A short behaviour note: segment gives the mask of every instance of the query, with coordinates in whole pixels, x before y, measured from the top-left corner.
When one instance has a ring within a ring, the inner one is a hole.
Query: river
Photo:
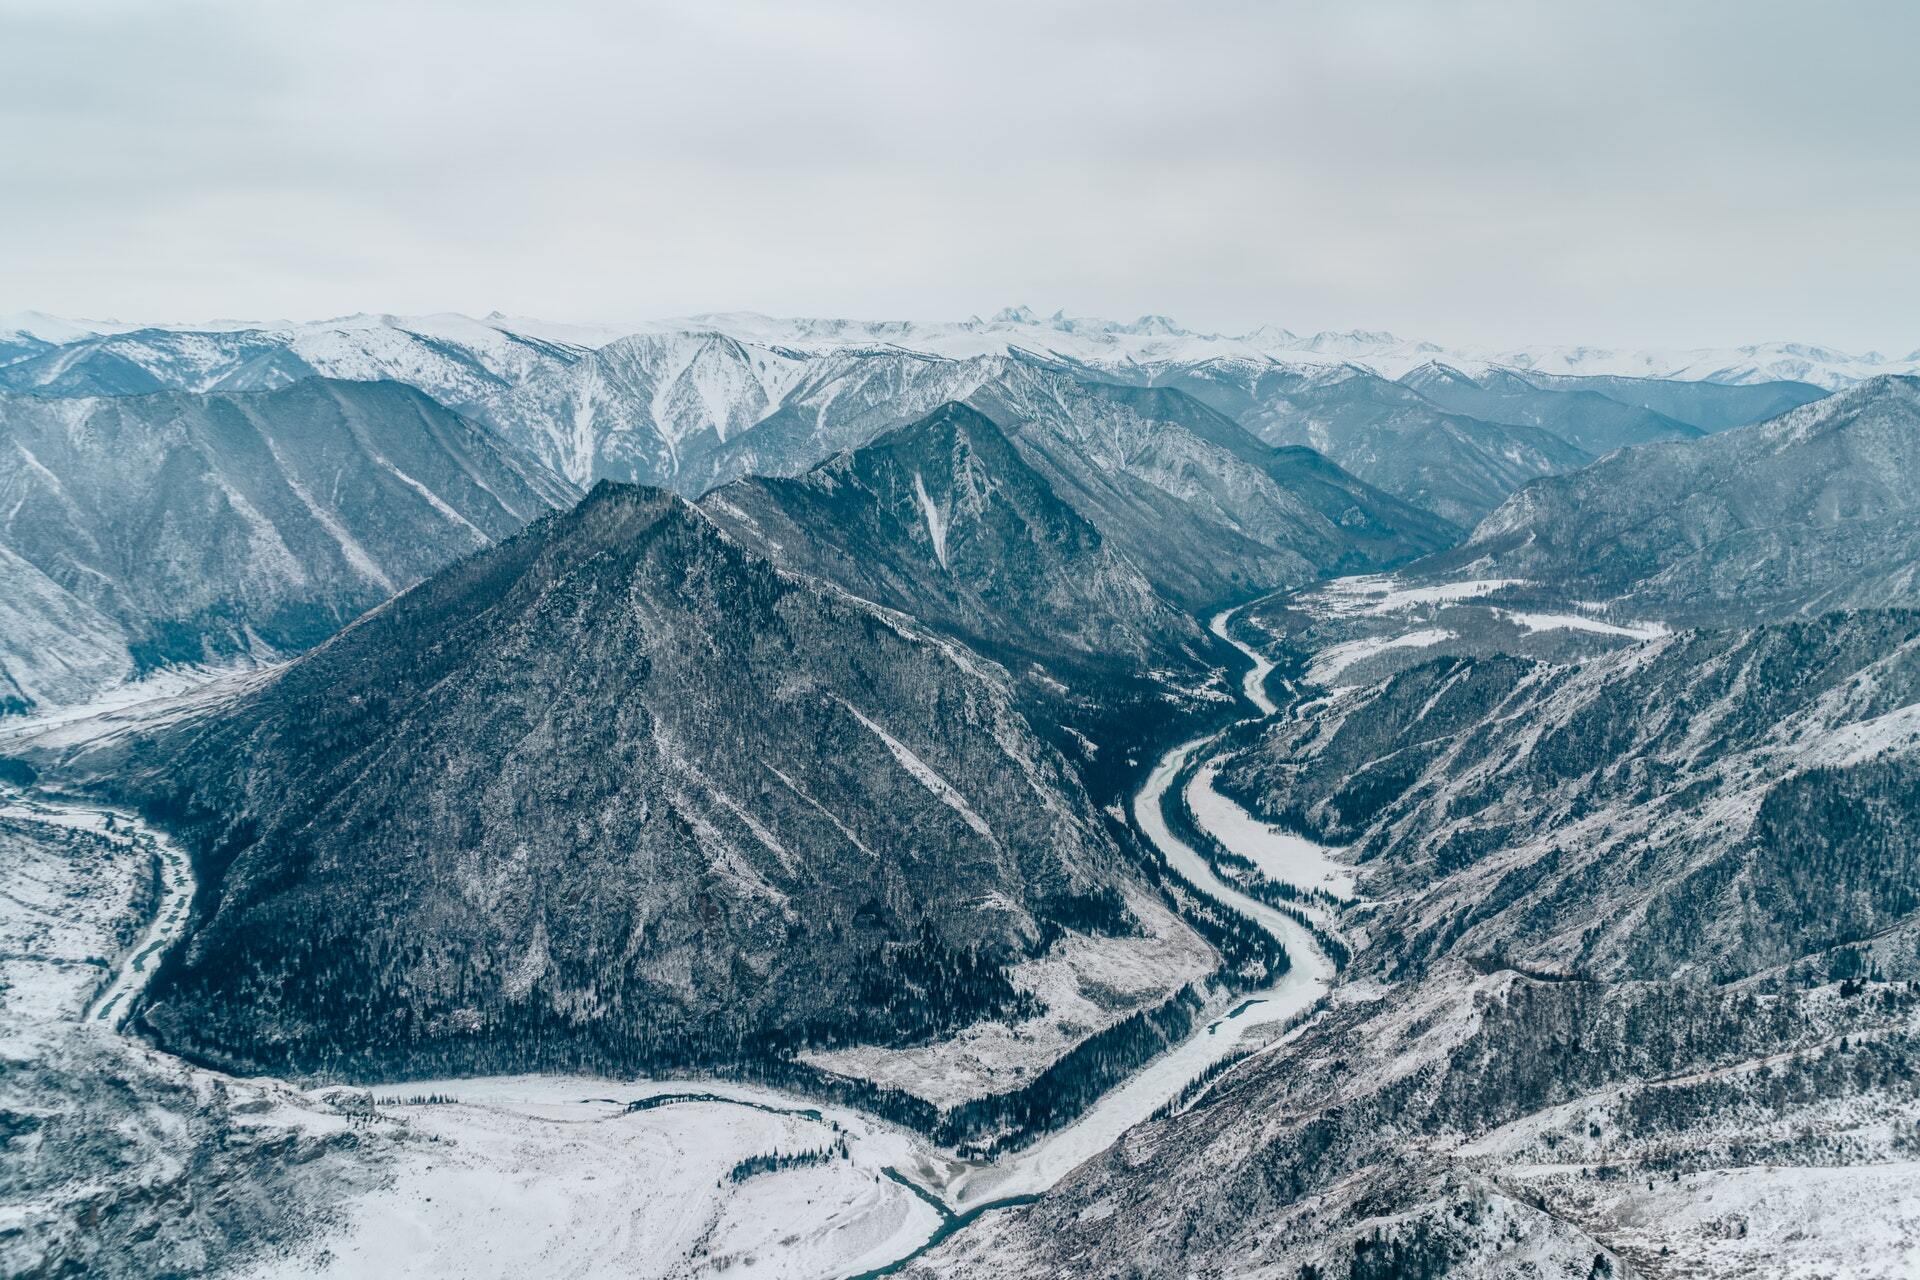
[[[1135,820],[1172,870],[1196,891],[1249,918],[1284,944],[1292,962],[1287,974],[1263,990],[1245,993],[1100,1099],[1076,1121],[992,1162],[959,1161],[917,1137],[855,1113],[760,1087],[717,1085],[711,1080],[590,1081],[574,1077],[512,1077],[428,1082],[382,1092],[431,1095],[471,1106],[533,1118],[553,1115],[557,1106],[606,1106],[605,1117],[627,1116],[634,1101],[677,1092],[690,1095],[676,1105],[791,1109],[835,1123],[856,1142],[854,1164],[898,1182],[939,1215],[931,1232],[890,1205],[890,1232],[867,1241],[858,1264],[844,1268],[865,1277],[889,1274],[984,1213],[1030,1201],[1146,1119],[1212,1065],[1244,1049],[1247,1033],[1287,1021],[1318,1001],[1330,984],[1334,968],[1310,931],[1288,915],[1242,893],[1216,875],[1203,858],[1168,829],[1161,808],[1167,789],[1195,757],[1213,750],[1224,735],[1217,732],[1176,745],[1159,760],[1132,801]],[[183,930],[194,889],[189,860],[164,834],[115,810],[112,823],[152,848],[160,862],[162,894],[152,922],[88,1010],[87,1017],[120,1025],[153,972],[160,954]],[[1332,867],[1325,850],[1292,836],[1283,840],[1209,787],[1195,815],[1228,848],[1255,860],[1270,878],[1326,888]],[[1254,663],[1240,690],[1259,720],[1280,713],[1264,684],[1274,665],[1230,635],[1231,609],[1214,617],[1210,628]],[[110,812],[64,801],[32,798],[7,806],[18,815],[68,825],[103,829]]]

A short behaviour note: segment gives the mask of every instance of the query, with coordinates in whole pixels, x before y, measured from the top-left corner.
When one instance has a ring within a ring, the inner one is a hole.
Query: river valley
[[[1269,828],[1211,789],[1209,757],[1226,739],[1220,731],[1177,744],[1157,761],[1132,801],[1132,818],[1171,870],[1193,890],[1249,919],[1284,945],[1292,966],[1263,990],[1215,994],[1190,1034],[1111,1089],[1074,1121],[994,1160],[962,1160],[919,1135],[852,1109],[759,1086],[696,1079],[625,1081],[546,1075],[427,1081],[377,1088],[368,1099],[377,1129],[395,1137],[386,1177],[344,1205],[320,1253],[295,1248],[255,1269],[257,1275],[382,1275],[576,1273],[621,1269],[647,1274],[693,1275],[710,1268],[773,1276],[877,1276],[893,1272],[982,1214],[1029,1201],[1164,1107],[1218,1064],[1264,1046],[1327,991],[1334,967],[1311,931],[1292,915],[1241,893],[1170,829],[1163,811],[1170,787],[1188,777],[1186,802],[1207,833],[1273,879],[1304,888],[1352,889],[1350,876],[1319,846]],[[147,926],[85,1008],[86,1021],[118,1027],[166,948],[183,931],[194,888],[188,858],[164,835],[127,815],[53,798],[22,795],[0,812],[19,820],[120,833],[151,854],[159,900]],[[1258,719],[1282,713],[1265,688],[1273,664],[1229,634],[1230,611],[1212,619],[1211,629],[1251,660],[1242,695]],[[837,1158],[740,1179],[741,1161],[769,1152],[835,1151]],[[282,1092],[282,1103],[329,1109],[357,1091],[323,1088]]]

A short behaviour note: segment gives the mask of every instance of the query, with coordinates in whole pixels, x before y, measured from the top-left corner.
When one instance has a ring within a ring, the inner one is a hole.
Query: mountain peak
[[[1479,382],[1462,370],[1438,360],[1429,360],[1399,378],[1399,382],[1417,389],[1423,386],[1433,387],[1441,385],[1480,386]]]

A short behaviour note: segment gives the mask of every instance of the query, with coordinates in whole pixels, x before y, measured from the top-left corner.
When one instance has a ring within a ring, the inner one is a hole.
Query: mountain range
[[[835,1274],[1342,1277],[1894,1274],[1919,1237],[1920,1009],[1920,377],[1807,347],[1659,356],[1542,349],[1483,358],[1374,333],[1197,335],[1158,315],[1122,324],[1015,310],[952,325],[742,316],[602,328],[448,316],[174,329],[22,322],[0,344],[0,712],[23,716],[0,741],[0,1036],[8,1055],[0,1172],[39,1197],[0,1250],[47,1273],[155,1274],[193,1259],[333,1267],[337,1230],[447,1232],[447,1190],[577,1167],[576,1191],[626,1158],[688,1184],[567,1233],[660,1228],[662,1274],[830,1256]],[[329,1184],[265,1240],[226,1223],[293,1184]],[[690,1146],[725,1152],[710,1171],[651,1112],[708,1107]],[[721,1247],[733,1219],[771,1216],[781,1246]],[[140,704],[127,683],[159,672],[190,693]],[[766,1147],[739,1115],[819,1139]],[[29,1163],[47,1151],[76,1170],[71,1189]],[[456,1181],[396,1183],[423,1164]]]
[[[709,313],[677,319],[620,323],[570,324],[492,313],[477,320],[450,314],[424,316],[356,315],[314,322],[261,321],[144,325],[66,319],[32,312],[0,317],[0,362],[47,354],[51,348],[82,342],[112,347],[130,335],[195,334],[224,345],[223,335],[262,334],[328,358],[327,349],[349,334],[380,330],[486,348],[514,341],[592,350],[616,339],[640,333],[717,332],[757,345],[814,351],[834,347],[894,346],[957,358],[1020,351],[1120,368],[1245,357],[1303,366],[1356,363],[1392,378],[1435,360],[1475,374],[1496,367],[1544,376],[1617,377],[1733,385],[1783,381],[1805,382],[1829,390],[1883,374],[1920,372],[1920,350],[1903,355],[1856,354],[1817,344],[1774,342],[1716,348],[1629,349],[1594,346],[1452,347],[1375,330],[1321,331],[1304,336],[1270,323],[1237,335],[1192,331],[1163,316],[1150,315],[1128,322],[1036,312],[1022,305],[962,321],[870,321],[818,318],[778,318],[751,312]]]
[[[1309,444],[1371,483],[1455,523],[1472,524],[1528,478],[1565,471],[1618,446],[1722,429],[1767,417],[1867,375],[1865,365],[1843,361],[1818,371],[1820,386],[1768,377],[1776,365],[1756,358],[1740,371],[1629,361],[1602,378],[1551,371],[1596,362],[1548,359],[1536,352],[1477,358],[1370,332],[1300,339],[1271,326],[1237,338],[1190,333],[1159,316],[1124,325],[1009,309],[988,320],[942,323],[782,320],[733,313],[635,326],[567,326],[496,316],[358,316],[317,323],[187,329],[110,327],[96,334],[73,322],[17,318],[0,365],[0,385],[40,395],[268,389],[308,376],[404,380],[506,438],[579,486],[603,478],[675,487],[690,497],[744,474],[794,474],[952,400],[970,400],[1034,367],[1053,368],[1083,381],[1182,390],[1273,444]]]

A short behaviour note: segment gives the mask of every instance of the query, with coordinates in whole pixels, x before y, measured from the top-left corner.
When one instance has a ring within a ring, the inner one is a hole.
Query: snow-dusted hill
[[[1421,570],[1460,577],[1524,579],[1558,589],[1566,600],[1619,600],[1624,607],[1664,617],[1740,619],[1837,608],[1914,603],[1920,596],[1920,378],[1884,377],[1799,408],[1770,421],[1694,440],[1660,443],[1616,453],[1580,471],[1531,483],[1482,521],[1469,541]]]
[[[79,701],[157,667],[273,657],[306,648],[449,561],[514,532],[529,520],[578,496],[565,481],[419,392],[392,382],[337,382],[311,379],[273,391],[54,398],[0,392],[0,715]]]

